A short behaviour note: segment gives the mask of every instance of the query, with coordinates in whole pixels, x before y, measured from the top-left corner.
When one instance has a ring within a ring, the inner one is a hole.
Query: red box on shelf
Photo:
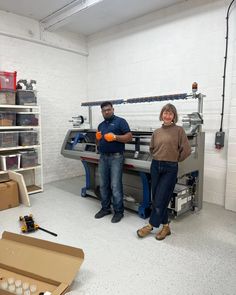
[[[16,80],[17,72],[8,72],[0,71],[0,90],[16,90]]]

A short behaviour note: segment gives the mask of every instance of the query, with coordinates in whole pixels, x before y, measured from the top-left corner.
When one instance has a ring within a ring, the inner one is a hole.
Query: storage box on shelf
[[[42,179],[42,168],[41,164],[42,158],[41,139],[40,116],[40,108],[36,105],[14,105],[0,104],[0,156],[2,163],[0,174],[8,172],[4,169],[12,169],[23,175],[27,188],[29,194],[42,191],[43,182]],[[16,167],[16,163],[9,164],[10,159],[11,157],[6,155],[7,152],[13,155],[20,155],[20,166]]]
[[[24,90],[18,89],[16,93],[16,104],[19,105],[37,105],[37,102],[36,91],[30,90]]]
[[[19,145],[22,146],[30,146],[37,145],[38,143],[38,132],[36,131],[20,131],[19,134]]]
[[[38,154],[36,150],[24,150],[26,151],[21,151],[19,152],[21,156],[21,162],[20,164],[21,168],[25,168],[37,166],[38,164]]]
[[[3,90],[1,91],[0,89],[0,105],[2,104],[11,105],[15,105],[16,101],[16,95],[15,91]]]
[[[12,112],[4,112],[0,111],[0,126],[12,126],[16,125],[16,113]]]
[[[17,147],[18,146],[19,138],[19,132],[17,131],[0,131],[0,149],[3,148]]]
[[[38,119],[36,114],[26,113],[17,113],[16,116],[16,125],[19,126],[38,126]]]
[[[0,166],[1,170],[5,171],[10,170],[16,170],[20,168],[20,160],[21,154],[19,153],[15,154],[10,154],[0,155]]]
[[[0,90],[16,90],[16,80],[17,72],[6,72],[0,71]]]

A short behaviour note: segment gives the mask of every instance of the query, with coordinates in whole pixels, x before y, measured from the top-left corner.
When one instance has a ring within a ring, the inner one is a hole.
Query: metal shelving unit
[[[40,107],[37,105],[12,105],[0,104],[0,112],[11,112],[19,114],[36,114],[38,118],[38,126],[0,126],[0,132],[4,132],[9,131],[9,132],[16,131],[38,131],[38,144],[36,145],[23,146],[5,147],[0,147],[0,155],[3,155],[7,153],[16,153],[19,151],[36,150],[38,154],[38,164],[31,167],[21,168],[12,170],[23,175],[27,189],[29,194],[37,193],[43,191],[43,184],[42,161],[42,149],[41,142],[42,144],[41,133],[41,124]],[[0,175],[5,174],[9,171],[0,170]]]

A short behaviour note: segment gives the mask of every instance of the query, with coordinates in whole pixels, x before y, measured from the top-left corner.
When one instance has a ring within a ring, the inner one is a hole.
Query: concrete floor
[[[157,241],[154,234],[144,239],[137,238],[135,231],[149,221],[139,218],[135,212],[126,211],[124,220],[117,224],[110,223],[111,215],[99,220],[94,219],[94,214],[101,208],[98,200],[80,197],[80,189],[84,180],[79,177],[46,185],[44,192],[30,196],[32,208],[21,206],[0,212],[0,236],[4,230],[20,234],[20,226],[18,222],[18,216],[32,213],[35,219],[39,225],[57,233],[57,238],[39,230],[30,236],[82,248],[85,253],[85,260],[72,285],[72,294],[85,295],[117,295],[122,294],[135,295],[168,295],[172,294],[179,295],[219,295],[236,294],[236,214],[215,205],[204,203],[204,207],[199,213],[190,213],[178,218],[171,223],[172,235],[162,241]]]

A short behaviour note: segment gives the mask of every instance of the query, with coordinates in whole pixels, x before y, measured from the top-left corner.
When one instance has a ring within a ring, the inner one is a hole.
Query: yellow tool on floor
[[[48,233],[54,236],[57,236],[57,234],[40,227],[39,225],[34,222],[33,216],[31,213],[30,215],[22,216],[19,217],[19,221],[22,222],[21,231],[24,233],[28,233],[33,232],[39,229]]]

